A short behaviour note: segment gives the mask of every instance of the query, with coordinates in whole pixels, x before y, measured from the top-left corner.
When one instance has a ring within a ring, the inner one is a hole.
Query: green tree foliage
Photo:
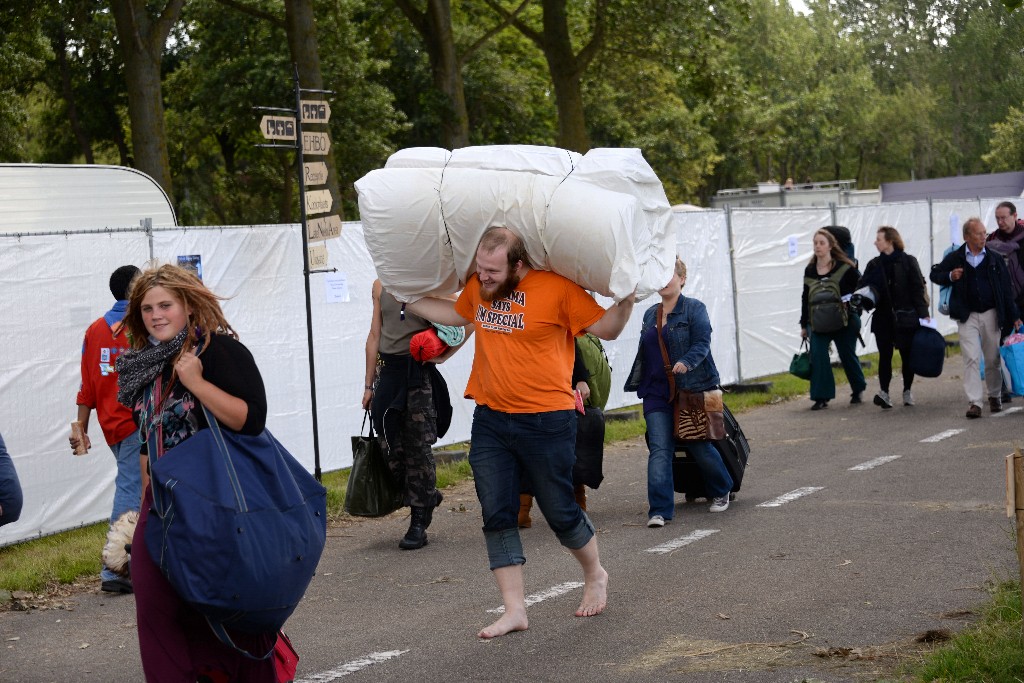
[[[897,166],[911,171],[911,177],[925,178],[987,171],[983,159],[992,125],[1004,118],[1010,106],[1024,101],[1020,35],[1024,35],[1024,21],[1019,14],[1011,15],[997,0],[832,0],[843,20],[842,30],[856,36],[864,46],[875,82],[886,98],[880,104],[887,109],[877,112],[877,121],[903,124],[888,130],[873,125],[871,135],[876,141],[888,134],[892,146],[905,148]],[[887,164],[883,157],[867,161],[881,169]],[[908,105],[907,97],[915,97],[918,110]],[[906,140],[915,140],[914,146],[906,148]],[[897,110],[907,116],[901,119],[894,115]],[[883,174],[878,180],[897,179]]]
[[[255,147],[264,142],[258,125],[263,113],[252,110],[254,106],[289,107],[294,105],[293,82],[283,23],[272,20],[281,7],[273,2],[248,7],[259,12],[237,12],[214,0],[192,0],[184,12],[188,28],[180,66],[168,79],[168,118],[172,121],[172,165],[187,189],[180,202],[180,220],[184,223],[255,223],[299,220],[298,195],[294,153]],[[383,69],[383,62],[368,55],[357,24],[352,21],[359,6],[350,0],[329,0],[317,5],[322,73],[326,84],[337,93],[329,99],[331,107],[330,133],[347,214],[354,211],[353,181],[382,163],[393,150],[391,138],[401,127],[400,117],[393,109],[389,92],[372,79]]]
[[[104,0],[66,0],[47,5],[42,26],[52,49],[43,78],[45,108],[38,120],[39,127],[49,133],[38,137],[38,160],[50,163],[114,163],[131,166],[133,161],[126,135],[128,129],[124,114],[127,107],[126,84],[117,45],[113,18]]]
[[[401,147],[506,144],[639,147],[658,173],[672,202],[706,202],[717,189],[752,185],[760,180],[855,179],[863,189],[886,181],[1021,168],[1024,100],[1024,16],[996,0],[808,0],[809,14],[795,14],[787,0],[458,0],[162,0],[8,0],[13,11],[0,14],[0,159],[7,161],[121,163],[145,168],[138,151],[165,144],[179,218],[185,224],[255,223],[298,220],[299,206],[294,153],[262,149],[255,105],[292,107],[292,65],[299,47],[286,19],[310,8],[315,18],[316,56],[304,53],[304,70],[316,61],[324,87],[334,91],[330,129],[344,214],[355,215],[353,182]],[[114,7],[144,21],[131,36],[142,54],[156,55],[145,74],[117,34]],[[131,104],[133,97],[163,111],[166,128],[141,135]],[[441,21],[426,22],[430,9]]]
[[[989,151],[983,156],[983,160],[993,172],[1012,171],[1018,171],[1024,168],[1024,108],[1012,106],[1004,120],[993,125],[993,134],[989,142]]]
[[[28,95],[42,73],[49,49],[41,28],[39,7],[31,0],[12,0],[5,4],[5,11],[0,14],[0,64],[5,65],[0,72],[0,161],[25,161],[25,141],[28,133],[27,122]]]

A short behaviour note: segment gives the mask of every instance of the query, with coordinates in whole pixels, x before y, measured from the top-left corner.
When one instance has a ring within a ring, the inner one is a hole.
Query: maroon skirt
[[[254,661],[219,641],[210,629],[204,616],[181,599],[151,557],[144,541],[144,534],[152,501],[151,492],[147,487],[132,543],[131,574],[136,604],[138,636],[143,670],[147,683],[195,683],[201,675],[216,683],[235,681],[250,683],[278,683],[273,656],[263,661]],[[265,653],[275,645],[277,634],[249,634],[230,631],[231,637],[238,646],[252,653]],[[208,552],[217,552],[217,548],[210,548]]]

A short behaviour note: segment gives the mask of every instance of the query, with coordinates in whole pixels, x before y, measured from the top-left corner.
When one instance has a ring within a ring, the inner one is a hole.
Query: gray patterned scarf
[[[188,328],[184,327],[171,341],[149,346],[142,349],[126,351],[118,355],[115,365],[118,375],[118,401],[132,410],[145,388],[156,379],[168,360],[177,356],[183,346],[188,334]]]

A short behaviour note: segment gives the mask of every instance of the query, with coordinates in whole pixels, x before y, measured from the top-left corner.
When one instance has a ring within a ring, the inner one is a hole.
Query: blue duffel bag
[[[1019,341],[1019,335],[1011,335],[1000,348],[1000,353],[1004,367],[1008,371],[1011,381],[1007,388],[1015,395],[1024,395],[1024,341]]]
[[[946,343],[942,334],[936,329],[922,325],[916,331],[913,338],[909,365],[913,374],[924,377],[939,377],[942,372],[946,348]]]
[[[216,635],[230,644],[223,627],[250,633],[276,633],[296,608],[314,574],[326,540],[326,489],[265,429],[260,435],[244,435],[224,430],[203,405],[208,427],[150,462],[153,505],[145,531],[146,548],[181,598],[205,615]],[[150,454],[161,453],[155,428],[149,442]]]

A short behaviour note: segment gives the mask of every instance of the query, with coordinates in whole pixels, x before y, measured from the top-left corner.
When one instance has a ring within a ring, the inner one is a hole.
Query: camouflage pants
[[[395,443],[388,444],[381,436],[380,441],[390,470],[396,481],[404,484],[404,505],[427,507],[435,504],[436,482],[436,467],[431,447],[437,440],[437,416],[430,383],[426,382],[423,387],[409,387],[401,432]]]

